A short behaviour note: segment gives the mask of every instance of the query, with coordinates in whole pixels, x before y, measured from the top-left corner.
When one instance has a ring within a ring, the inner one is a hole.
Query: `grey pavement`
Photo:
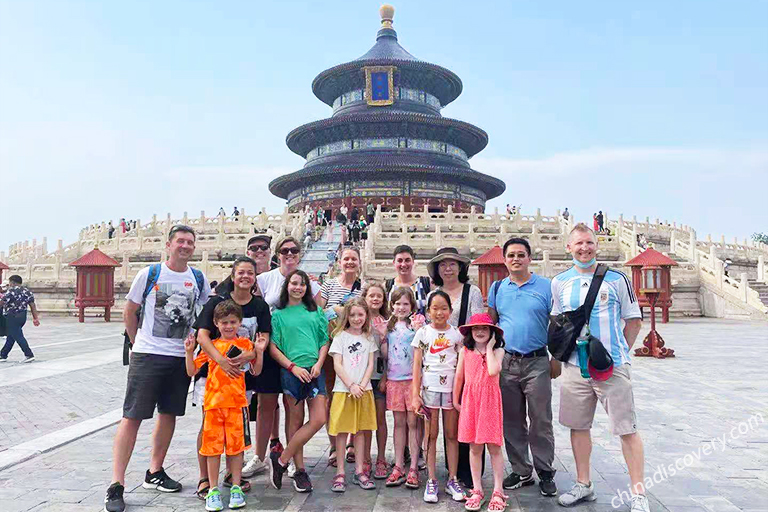
[[[652,511],[685,512],[765,512],[768,508],[768,388],[762,355],[768,345],[768,325],[713,319],[674,320],[668,324],[659,324],[659,330],[679,357],[665,360],[642,358],[633,359],[633,376],[639,428],[645,442],[646,476],[656,479],[648,490]],[[3,431],[0,448],[9,451],[20,445],[50,444],[51,449],[0,471],[0,511],[100,511],[111,474],[111,449],[114,427],[104,428],[57,447],[48,441],[65,427],[77,430],[87,419],[102,418],[120,409],[126,373],[119,360],[81,369],[88,362],[76,357],[90,351],[107,353],[120,345],[119,336],[55,345],[50,344],[110,335],[120,331],[120,323],[107,324],[94,318],[81,325],[73,319],[44,319],[43,327],[27,329],[33,349],[42,362],[11,367],[27,373],[28,379],[3,387],[3,375],[10,370],[0,367],[0,427]],[[327,439],[321,431],[306,448],[307,467],[316,489],[310,495],[294,493],[288,479],[280,492],[269,487],[264,476],[255,477],[246,510],[315,511],[464,510],[461,504],[450,502],[441,491],[441,502],[433,506],[422,501],[423,488],[417,491],[379,486],[375,492],[352,487],[342,496],[331,493],[329,487],[335,469],[327,467]],[[140,488],[148,464],[151,420],[142,426],[127,476],[126,500],[130,511],[164,511],[203,510],[203,504],[192,495],[197,479],[195,437],[200,425],[200,410],[189,405],[186,416],[181,418],[165,466],[171,476],[182,481],[185,487],[180,494],[162,494]],[[592,477],[600,497],[597,502],[575,508],[581,512],[610,511],[619,503],[618,491],[627,491],[628,479],[618,439],[610,435],[606,413],[599,408],[593,429]],[[557,483],[561,491],[570,487],[576,474],[567,430],[555,422]],[[509,492],[509,511],[548,512],[562,510],[553,499],[540,497],[537,486]],[[70,362],[72,370],[48,376],[35,370],[35,365],[56,367],[56,360]],[[559,381],[554,382],[554,409],[557,418]],[[484,484],[490,490],[490,464]],[[445,477],[441,460],[438,464],[441,480]],[[625,504],[616,510],[629,510]]]

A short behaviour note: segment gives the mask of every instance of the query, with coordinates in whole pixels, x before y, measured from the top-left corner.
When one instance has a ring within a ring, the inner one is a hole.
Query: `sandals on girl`
[[[491,499],[488,504],[488,511],[504,511],[507,505],[507,501],[508,496],[499,491],[494,491]]]
[[[338,493],[345,492],[346,490],[345,476],[337,474],[334,478],[332,482],[331,490]]]
[[[197,487],[196,496],[201,500],[205,500],[210,488],[209,482],[209,478],[206,477],[199,480]],[[200,486],[206,484],[202,488]]]
[[[389,465],[386,461],[381,459],[377,459],[375,469],[374,475],[373,475],[375,479],[383,479],[387,478],[387,474],[389,469]]]
[[[355,454],[354,445],[351,443],[346,446],[346,462],[350,463],[354,463],[355,461]]]
[[[480,490],[474,489],[470,490],[471,494],[467,499],[465,503],[465,510],[470,511],[476,511],[480,510],[482,506],[482,502],[484,498],[484,493]]]
[[[406,480],[406,476],[402,468],[396,465],[395,465],[386,481],[386,487],[393,487],[402,485]]]
[[[419,476],[418,472],[414,469],[410,469],[408,473],[407,478],[405,484],[407,488],[414,489],[418,489],[420,486]]]
[[[363,473],[355,474],[354,482],[360,487],[365,490],[372,490],[376,488],[376,484],[369,478],[367,474]]]
[[[336,448],[332,445],[329,454],[328,465],[332,467],[337,467],[337,461]]]

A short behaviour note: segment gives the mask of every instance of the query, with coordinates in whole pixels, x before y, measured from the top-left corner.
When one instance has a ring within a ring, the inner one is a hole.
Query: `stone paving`
[[[662,361],[635,357],[632,365],[640,430],[645,442],[646,475],[657,479],[648,491],[652,511],[685,512],[765,512],[768,508],[768,384],[761,355],[768,346],[768,325],[713,319],[689,319],[658,326],[660,331],[679,357]],[[120,408],[126,371],[117,360],[79,371],[74,364],[70,371],[47,377],[34,373],[35,365],[119,346],[119,336],[45,347],[50,344],[109,335],[121,330],[119,324],[93,320],[81,325],[72,319],[47,319],[40,329],[27,328],[31,344],[41,362],[28,365],[29,380],[7,386],[2,384],[8,368],[0,367],[1,427],[6,434],[0,439],[6,448],[63,426],[102,414],[108,408]],[[0,471],[0,509],[4,512],[29,511],[99,511],[111,472],[111,449],[114,427],[106,428]],[[304,453],[315,489],[310,495],[294,493],[288,479],[282,491],[271,489],[263,475],[254,479],[246,510],[315,511],[464,510],[461,504],[450,502],[443,493],[437,505],[424,504],[420,491],[379,487],[375,492],[352,487],[343,495],[331,494],[329,486],[334,469],[327,466],[327,440],[322,432],[312,440]],[[148,461],[152,421],[143,424],[127,476],[126,500],[130,511],[166,511],[203,510],[203,504],[191,495],[197,478],[194,440],[200,423],[200,410],[189,406],[187,416],[180,418],[165,468],[185,485],[181,494],[164,495],[140,487]],[[620,502],[616,492],[627,489],[628,480],[618,439],[609,434],[606,414],[599,409],[593,430],[592,478],[599,494],[599,501],[574,509],[585,512],[610,511]],[[571,487],[575,471],[567,430],[555,423],[557,483],[561,491]],[[551,512],[562,510],[554,499],[540,497],[537,487],[510,492],[508,511]],[[554,382],[554,411],[557,418],[559,381]],[[489,470],[486,474],[486,488],[491,486]],[[669,468],[677,465],[676,474],[671,477]]]

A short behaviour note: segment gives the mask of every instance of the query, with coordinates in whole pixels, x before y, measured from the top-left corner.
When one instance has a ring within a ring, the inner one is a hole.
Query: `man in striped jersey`
[[[642,440],[638,434],[631,379],[629,352],[639,333],[642,323],[640,309],[629,279],[621,272],[610,269],[600,287],[589,321],[590,334],[600,340],[614,361],[613,375],[606,380],[586,379],[581,376],[576,350],[569,361],[563,365],[559,420],[562,425],[571,429],[571,440],[577,471],[577,481],[571,490],[559,496],[559,504],[566,506],[597,499],[590,478],[591,428],[598,399],[607,412],[612,433],[619,436],[632,485],[631,512],[648,512],[649,508],[643,484],[644,457]],[[567,248],[572,255],[574,267],[552,278],[553,315],[577,309],[584,302],[597,266],[596,258],[597,240],[594,232],[584,224],[577,224],[570,233]]]

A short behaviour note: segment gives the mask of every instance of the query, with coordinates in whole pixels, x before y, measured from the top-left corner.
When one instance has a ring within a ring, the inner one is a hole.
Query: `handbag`
[[[567,362],[576,346],[576,342],[585,324],[589,321],[596,297],[608,269],[607,265],[598,264],[591,283],[584,303],[575,309],[552,317],[548,329],[548,339],[547,346],[553,358],[563,362]]]

